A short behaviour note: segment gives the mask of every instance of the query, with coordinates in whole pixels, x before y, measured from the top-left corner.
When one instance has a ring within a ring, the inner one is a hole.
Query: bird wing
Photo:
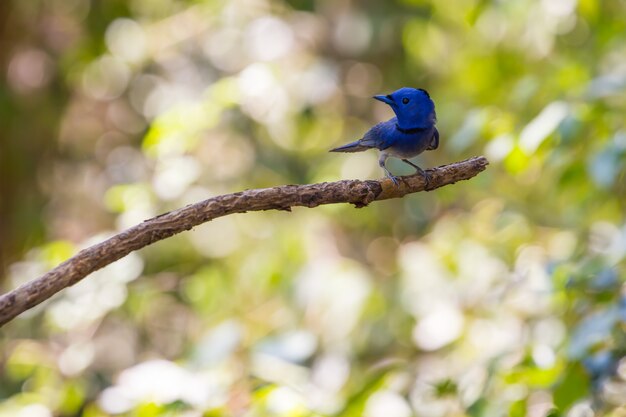
[[[439,144],[439,133],[437,129],[435,127],[434,129],[433,135],[432,137],[429,145],[427,149],[428,150],[433,150],[438,148]]]
[[[371,128],[361,139],[330,150],[332,152],[358,152],[373,148],[381,150],[387,149],[394,144],[394,139],[393,132],[395,131],[396,119],[394,118],[384,122],[379,123]]]
[[[385,122],[381,122],[371,128],[363,137],[359,142],[360,145],[365,146],[371,148],[376,148],[380,150],[384,150],[393,144],[393,141],[389,140],[390,136],[388,133],[390,129],[390,125],[392,130],[395,126],[395,118]]]

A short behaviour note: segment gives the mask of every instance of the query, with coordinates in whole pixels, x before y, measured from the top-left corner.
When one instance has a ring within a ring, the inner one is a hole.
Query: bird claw
[[[429,191],[430,189],[430,176],[422,169],[418,166],[407,159],[403,159],[401,160],[414,168],[415,168],[416,172],[417,173],[421,174],[424,179],[425,183],[424,190]]]
[[[399,186],[398,178],[393,175],[384,165],[385,164],[381,164],[381,166],[383,169],[385,173],[385,176],[391,180],[395,185],[395,186]]]
[[[422,175],[425,181],[424,189],[425,191],[429,191],[431,190],[430,185],[430,181],[431,179],[429,175],[424,171],[422,171]]]
[[[399,183],[397,177],[394,176],[390,174],[389,176],[388,174],[388,178],[391,179],[392,182],[397,186],[399,186]]]
[[[418,167],[416,167],[416,172],[421,174],[424,179],[425,183],[424,190],[429,191],[430,189],[430,176],[422,169]]]

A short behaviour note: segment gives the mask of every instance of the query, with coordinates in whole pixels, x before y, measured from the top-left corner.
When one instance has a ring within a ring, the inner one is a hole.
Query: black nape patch
[[[420,88],[417,89],[425,93],[427,97],[431,98],[430,97],[430,96],[428,92],[424,89]]]

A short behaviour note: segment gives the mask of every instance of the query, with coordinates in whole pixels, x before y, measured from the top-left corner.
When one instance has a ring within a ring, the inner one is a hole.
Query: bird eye
[[[402,103],[404,104],[408,104],[410,100],[408,99],[410,98],[406,98],[406,97],[402,99]]]

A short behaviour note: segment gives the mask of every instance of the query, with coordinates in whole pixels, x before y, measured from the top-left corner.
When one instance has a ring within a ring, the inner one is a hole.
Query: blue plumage
[[[333,149],[330,152],[358,152],[373,148],[380,149],[379,164],[389,178],[398,186],[398,181],[385,166],[386,158],[395,156],[413,167],[424,176],[428,187],[429,177],[423,170],[407,159],[414,157],[427,150],[432,150],[437,148],[439,144],[439,134],[435,126],[436,116],[434,103],[426,90],[404,87],[389,95],[374,96],[374,98],[389,105],[395,113],[396,117],[373,126],[361,139]]]

